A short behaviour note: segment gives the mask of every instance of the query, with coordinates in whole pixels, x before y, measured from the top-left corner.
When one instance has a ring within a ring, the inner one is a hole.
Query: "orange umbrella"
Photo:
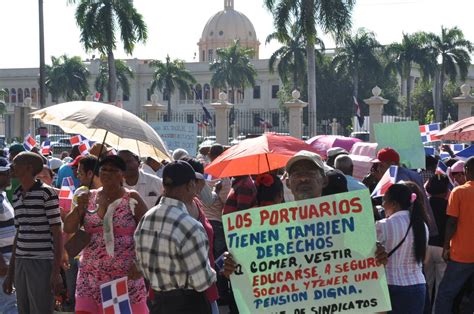
[[[299,139],[289,136],[279,135],[271,133],[266,133],[261,136],[254,138],[244,140],[236,145],[229,148],[205,168],[206,173],[218,178],[245,175],[251,175],[260,174],[284,167],[289,159],[300,150],[315,151],[310,145]]]

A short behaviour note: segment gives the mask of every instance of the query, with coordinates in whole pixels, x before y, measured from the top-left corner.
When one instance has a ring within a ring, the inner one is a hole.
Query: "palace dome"
[[[258,59],[258,48],[260,43],[257,38],[254,26],[247,16],[238,11],[234,10],[234,0],[224,0],[224,10],[218,12],[211,17],[206,24],[203,30],[201,38],[198,44],[199,45],[200,61],[211,61],[215,55],[214,51],[218,48],[223,48],[228,46],[235,40],[239,40],[241,45],[241,46],[254,49],[256,53],[254,57]]]

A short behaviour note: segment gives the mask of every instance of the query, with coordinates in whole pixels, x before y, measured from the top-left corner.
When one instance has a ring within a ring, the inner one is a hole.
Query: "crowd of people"
[[[5,157],[0,157],[0,275],[0,313],[52,313],[54,309],[84,314],[103,312],[100,290],[101,284],[126,276],[132,313],[224,313],[239,313],[228,276],[235,270],[235,261],[227,251],[223,225],[223,215],[247,209],[365,189],[372,191],[390,166],[398,166],[397,183],[392,185],[381,198],[372,199],[377,241],[375,256],[385,267],[393,313],[472,313],[474,308],[470,301],[474,269],[474,250],[470,244],[474,219],[474,157],[464,162],[452,158],[445,163],[450,167],[449,176],[434,173],[432,156],[427,156],[427,168],[421,171],[406,168],[400,164],[400,156],[394,149],[387,147],[379,151],[370,171],[362,182],[353,177],[354,165],[347,151],[339,148],[329,149],[326,160],[314,152],[300,151],[291,157],[284,168],[257,175],[246,175],[229,178],[213,178],[204,173],[204,167],[225,152],[225,147],[219,144],[200,148],[196,157],[182,149],[174,150],[172,163],[146,156],[142,159],[131,151],[123,150],[114,154],[109,147],[96,142],[85,156],[80,154],[76,145],[58,158],[42,155],[38,150],[26,151],[22,145],[12,145]],[[76,190],[69,207],[60,202],[59,195],[65,178],[71,178]]]

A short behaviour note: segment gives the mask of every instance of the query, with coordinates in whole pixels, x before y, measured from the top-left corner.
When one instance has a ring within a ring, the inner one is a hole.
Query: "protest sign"
[[[169,150],[174,150],[178,148],[182,148],[189,152],[193,156],[197,151],[197,125],[194,123],[166,122],[154,122],[149,124],[160,136],[166,145]]]
[[[425,168],[425,156],[424,147],[420,135],[419,125],[417,121],[405,121],[403,122],[374,124],[374,129],[376,141],[378,144],[378,149],[381,149],[385,147],[391,147],[399,153],[400,157],[400,163],[405,165],[407,168],[412,169]]]
[[[298,313],[371,313],[390,310],[390,303],[384,268],[375,261],[376,240],[373,213],[368,190],[362,190],[336,195],[251,209],[224,215],[223,220],[228,248],[238,265],[231,279],[235,299],[241,313],[277,313],[281,314]]]

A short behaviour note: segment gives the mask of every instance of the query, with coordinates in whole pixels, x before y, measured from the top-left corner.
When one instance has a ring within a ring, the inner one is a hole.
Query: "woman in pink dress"
[[[145,204],[136,191],[128,190],[122,186],[123,176],[126,166],[122,159],[117,156],[108,156],[99,162],[99,174],[103,187],[78,196],[78,205],[67,215],[63,231],[71,233],[75,232],[82,226],[86,232],[91,235],[91,241],[82,253],[77,281],[76,294],[76,313],[84,314],[103,313],[100,290],[100,285],[116,279],[128,276],[127,281],[132,313],[148,313],[144,281],[135,266],[134,261],[135,257],[133,235],[137,224],[147,209]]]

